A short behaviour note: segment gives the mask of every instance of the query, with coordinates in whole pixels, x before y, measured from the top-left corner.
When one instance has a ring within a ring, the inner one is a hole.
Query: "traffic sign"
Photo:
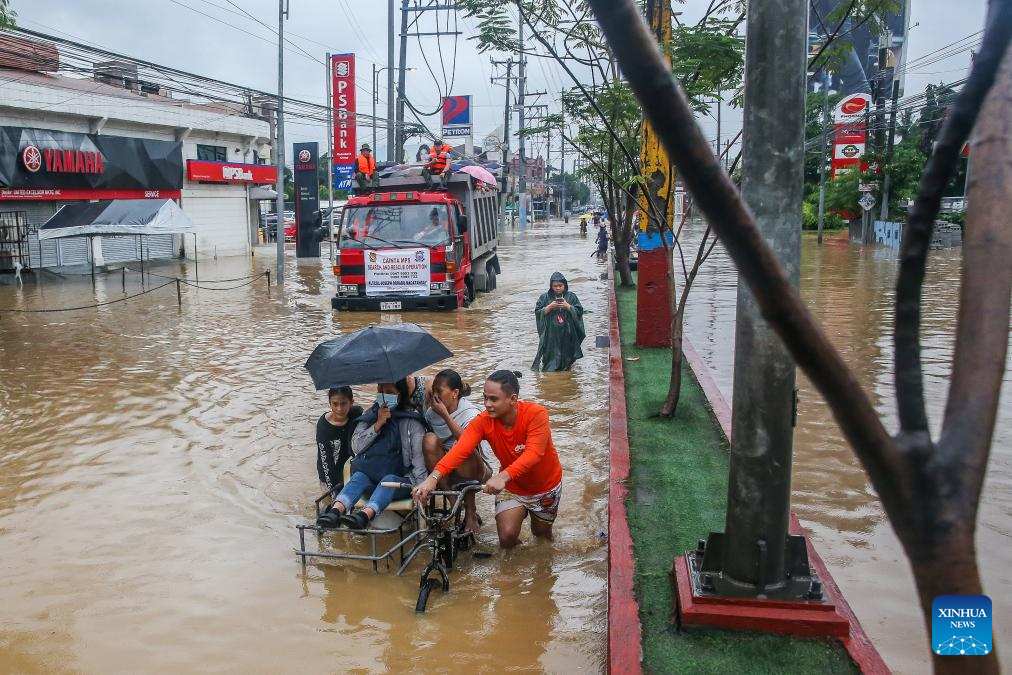
[[[869,211],[875,206],[876,202],[875,198],[870,194],[865,193],[859,200],[859,204],[865,211]]]

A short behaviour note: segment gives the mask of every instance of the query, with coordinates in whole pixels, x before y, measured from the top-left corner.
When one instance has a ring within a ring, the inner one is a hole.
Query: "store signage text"
[[[277,167],[272,165],[233,163],[227,163],[199,160],[187,160],[187,179],[194,182],[273,184],[277,182]]]
[[[333,135],[332,164],[340,166],[349,166],[354,164],[356,157],[356,103],[355,80],[355,54],[342,54],[331,56],[332,81]]]
[[[55,173],[88,174],[102,174],[105,168],[104,157],[100,152],[81,150],[64,150],[52,148],[45,148],[41,150],[32,144],[23,148],[21,152],[21,158],[23,167],[31,173],[36,173],[44,168],[46,172]]]

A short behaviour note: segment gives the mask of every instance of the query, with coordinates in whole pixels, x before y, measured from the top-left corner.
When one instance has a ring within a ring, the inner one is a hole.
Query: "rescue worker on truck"
[[[376,161],[368,144],[363,144],[356,160],[356,171],[355,176],[359,192],[366,192],[376,187]]]
[[[434,187],[433,176],[437,176],[439,180],[439,187],[445,189],[448,181],[451,170],[449,157],[450,147],[444,143],[442,139],[436,139],[432,147],[429,152],[429,160],[422,171],[422,175],[427,185],[430,189]]]

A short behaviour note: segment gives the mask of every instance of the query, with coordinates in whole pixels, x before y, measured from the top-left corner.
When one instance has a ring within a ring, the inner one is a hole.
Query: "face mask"
[[[381,407],[395,408],[399,401],[399,396],[395,394],[378,393],[376,397],[376,403]]]

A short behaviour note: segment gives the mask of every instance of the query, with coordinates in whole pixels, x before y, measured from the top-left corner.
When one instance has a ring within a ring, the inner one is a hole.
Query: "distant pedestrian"
[[[599,261],[605,260],[607,256],[609,238],[606,223],[595,216],[595,220],[597,220],[598,228],[597,237],[596,241],[597,245],[596,255]]]
[[[534,370],[555,371],[569,370],[575,361],[583,357],[581,345],[586,336],[583,318],[584,310],[577,296],[569,290],[568,282],[564,275],[556,271],[551,277],[549,290],[540,296],[535,307],[535,316],[539,337],[539,348],[532,367]]]

